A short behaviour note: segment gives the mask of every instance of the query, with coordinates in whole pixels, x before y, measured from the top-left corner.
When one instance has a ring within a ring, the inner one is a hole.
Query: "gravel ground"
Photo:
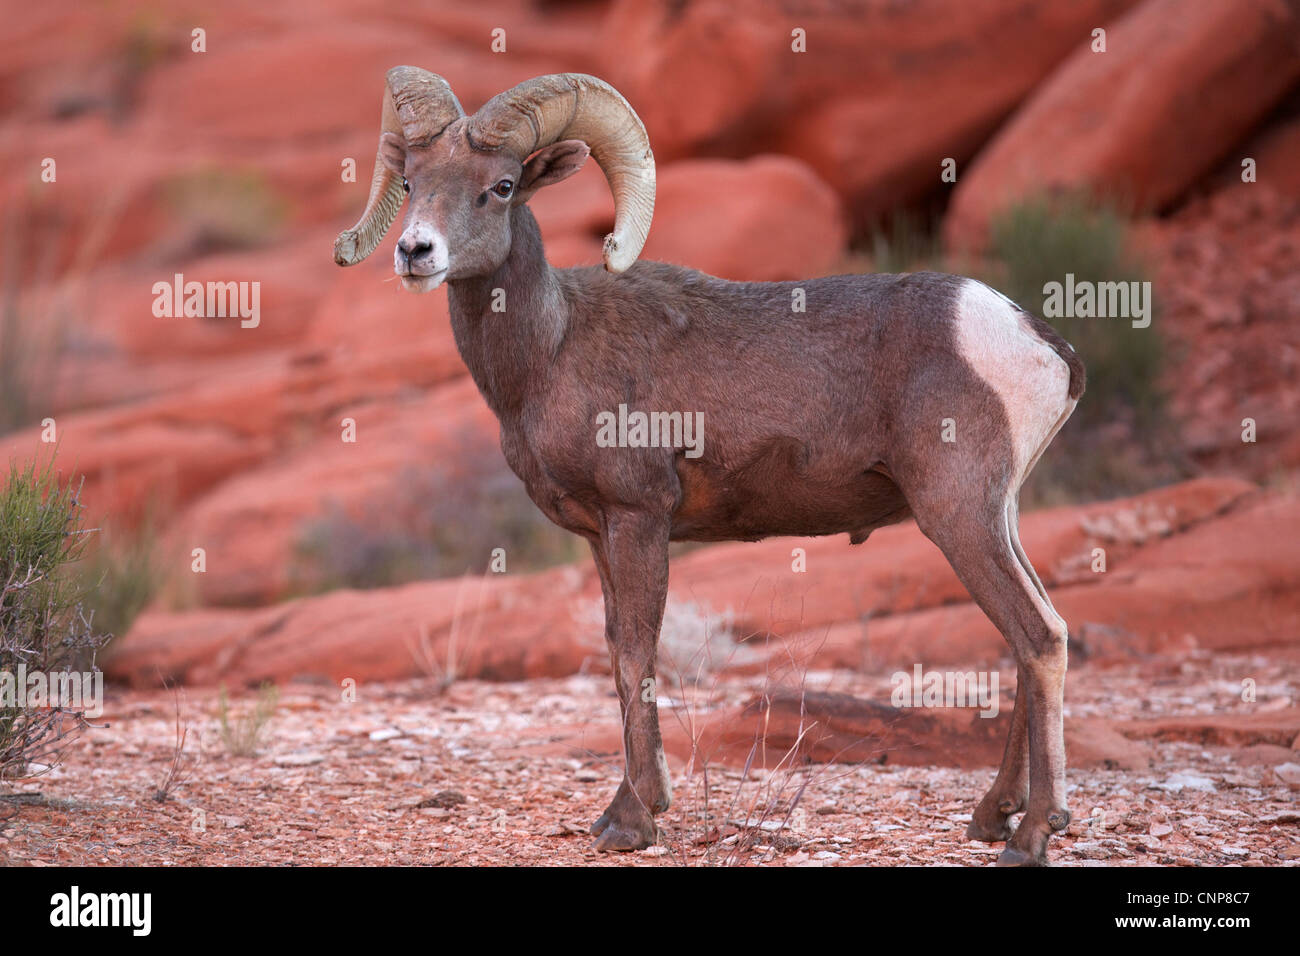
[[[110,693],[102,723],[79,738],[60,767],[17,786],[0,804],[0,864],[19,865],[431,864],[438,865],[990,865],[1001,849],[963,838],[973,805],[991,781],[994,767],[975,771],[941,767],[831,764],[768,772],[714,766],[693,774],[675,765],[675,805],[662,819],[662,844],[634,854],[596,855],[585,831],[611,797],[619,779],[620,754],[607,752],[619,712],[607,676],[595,675],[512,684],[460,682],[443,691],[426,681],[364,686],[350,704],[334,688],[299,685],[284,688],[256,755],[233,756],[220,737],[214,691]],[[1051,846],[1057,865],[1300,865],[1300,814],[1296,792],[1273,767],[1300,756],[1280,746],[1208,746],[1196,741],[1155,739],[1153,765],[1141,771],[1071,769],[1069,802],[1075,821]],[[1235,701],[1241,687],[1231,674],[1256,674],[1262,708],[1295,707],[1300,695],[1294,664],[1256,658],[1214,659],[1203,656],[1176,665],[1073,668],[1067,693],[1070,717],[1100,714],[1117,719],[1216,713]],[[698,718],[745,701],[762,685],[758,677],[721,676],[688,698]],[[886,697],[887,680],[838,671],[807,675],[808,686]],[[153,798],[174,757],[177,701],[189,734],[178,783],[164,802]],[[660,701],[665,722],[682,713],[682,701]],[[251,692],[231,704],[236,717],[253,706]]]

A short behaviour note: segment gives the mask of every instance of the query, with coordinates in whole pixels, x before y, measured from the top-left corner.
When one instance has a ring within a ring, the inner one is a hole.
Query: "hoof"
[[[647,828],[642,826],[626,826],[608,821],[593,845],[596,852],[628,852],[643,849],[655,843],[657,838],[657,832],[652,820]]]
[[[997,866],[1049,866],[1046,856],[1036,857],[1008,845],[1003,851],[997,861]]]
[[[590,828],[591,834],[597,838],[594,844],[596,850],[602,852],[638,850],[653,844],[657,838],[657,829],[652,816],[641,802],[632,789],[624,784],[619,789],[610,804]]]
[[[1024,798],[1003,798],[992,804],[990,794],[986,796],[976,807],[966,832],[967,839],[990,843],[1007,841],[1015,830],[1011,825],[1010,817],[1024,809]]]
[[[1004,821],[1001,825],[991,827],[972,819],[967,828],[966,833],[966,839],[990,843],[1001,842],[1005,841],[1011,837],[1013,830],[1008,822]]]

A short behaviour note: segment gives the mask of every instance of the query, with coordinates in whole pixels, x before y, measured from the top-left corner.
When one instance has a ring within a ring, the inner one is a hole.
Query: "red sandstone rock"
[[[1148,0],[1108,27],[1106,52],[1099,54],[1082,41],[1068,60],[1024,104],[958,182],[944,227],[946,240],[954,246],[979,246],[992,216],[1014,200],[1034,194],[1082,189],[1113,196],[1138,211],[1160,210],[1181,195],[1262,118],[1300,76],[1300,7],[1270,0],[1206,0],[1191,7],[1176,0]]]
[[[699,154],[741,156],[770,149],[803,158],[842,196],[860,227],[882,213],[940,189],[940,162],[947,156],[964,163],[998,124],[1065,55],[1088,42],[1089,31],[1129,7],[1133,0],[1091,0],[1061,4],[1036,4],[1010,0],[980,0],[956,4],[929,0],[911,4],[872,3],[841,11],[827,4],[797,10],[777,0],[737,4],[713,0],[688,4],[628,0],[615,6],[604,31],[605,71],[643,117],[661,161]],[[807,53],[793,52],[794,29],[805,30]]]
[[[842,256],[846,234],[836,194],[805,165],[788,157],[760,156],[741,162],[722,160],[691,160],[665,165],[659,174],[654,222],[643,254],[645,258],[676,263],[732,280],[782,280],[826,274]]]

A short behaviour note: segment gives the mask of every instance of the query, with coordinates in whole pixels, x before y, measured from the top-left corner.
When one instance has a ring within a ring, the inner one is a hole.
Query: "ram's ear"
[[[541,149],[525,162],[515,194],[515,202],[525,202],[540,188],[562,181],[582,168],[590,152],[589,146],[580,140],[562,140]]]
[[[397,176],[404,176],[405,159],[406,149],[404,140],[399,136],[391,132],[386,132],[381,135],[379,147],[379,156],[385,166]]]

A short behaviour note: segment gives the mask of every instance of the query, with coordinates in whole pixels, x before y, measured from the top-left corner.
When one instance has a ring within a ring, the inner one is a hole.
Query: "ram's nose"
[[[448,263],[447,243],[438,232],[426,224],[415,224],[406,229],[398,240],[395,253],[395,270],[399,276],[434,276],[446,271]]]
[[[408,261],[415,260],[432,252],[432,243],[422,238],[411,237],[404,233],[398,242],[398,248]]]

